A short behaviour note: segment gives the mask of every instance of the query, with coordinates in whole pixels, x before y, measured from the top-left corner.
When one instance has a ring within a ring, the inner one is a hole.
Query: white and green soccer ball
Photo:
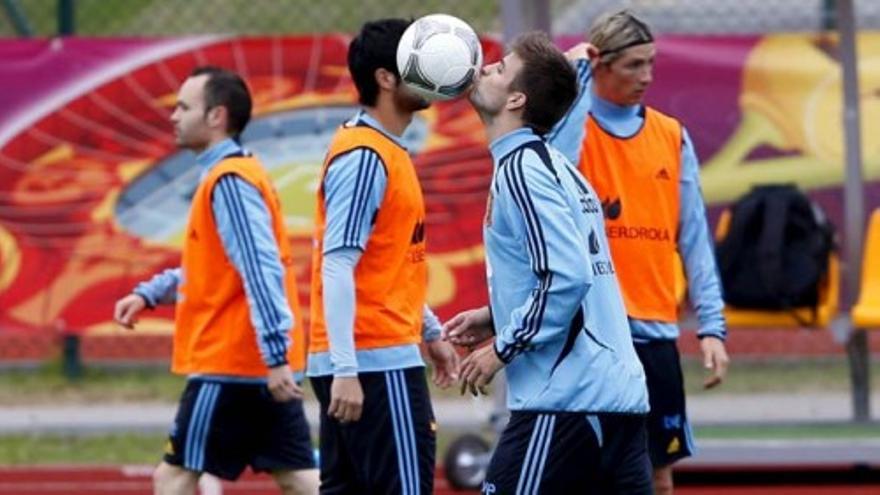
[[[447,14],[431,14],[415,20],[404,32],[397,48],[397,65],[403,82],[416,93],[431,101],[453,99],[467,90],[482,65],[483,56],[480,42],[474,30],[463,20]]]

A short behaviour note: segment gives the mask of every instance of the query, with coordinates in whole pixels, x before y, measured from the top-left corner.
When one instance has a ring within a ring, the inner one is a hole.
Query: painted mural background
[[[198,176],[190,153],[176,151],[168,119],[179,85],[195,65],[214,64],[237,70],[247,79],[255,98],[255,117],[242,139],[268,168],[281,195],[296,253],[302,303],[306,303],[311,228],[318,169],[334,128],[356,111],[356,95],[345,65],[347,36],[322,35],[293,37],[132,39],[3,40],[0,48],[0,334],[63,331],[109,334],[119,332],[111,322],[113,302],[139,281],[179,261],[180,236]],[[757,37],[662,37],[658,42],[659,57],[649,103],[679,118],[686,125],[703,163],[702,184],[713,222],[721,208],[756,183],[793,182],[808,190],[841,226],[843,169],[841,79],[834,37],[798,34]],[[486,301],[480,230],[491,166],[481,125],[466,100],[441,103],[418,115],[406,135],[428,202],[429,302],[442,317]],[[867,207],[880,207],[880,33],[863,33],[858,38]],[[164,308],[141,320],[142,332],[170,333],[172,312]],[[483,40],[487,62],[503,52],[498,41]],[[559,40],[564,47],[576,40]]]

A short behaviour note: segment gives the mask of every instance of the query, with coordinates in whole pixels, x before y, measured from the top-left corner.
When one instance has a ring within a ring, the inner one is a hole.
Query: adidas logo
[[[664,166],[655,176],[656,179],[666,180],[670,180],[670,176],[666,168]]]

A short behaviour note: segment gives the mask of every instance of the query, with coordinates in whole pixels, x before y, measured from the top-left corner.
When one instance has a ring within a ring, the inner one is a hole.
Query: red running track
[[[0,495],[95,495],[108,494],[131,495],[151,495],[150,473],[152,468],[148,466],[107,467],[103,466],[47,466],[43,467],[0,467]],[[880,485],[816,485],[792,484],[771,486],[680,486],[675,490],[678,495],[876,495],[880,492]],[[209,483],[203,487],[202,495],[274,495],[278,493],[269,477],[247,473],[237,483]],[[435,494],[442,495],[463,494],[476,492],[456,492],[449,487],[439,472],[435,487]]]

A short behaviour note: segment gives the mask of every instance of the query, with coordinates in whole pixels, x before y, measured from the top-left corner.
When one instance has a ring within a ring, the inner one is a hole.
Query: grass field
[[[84,376],[72,382],[63,376],[57,362],[35,370],[6,370],[0,374],[0,406],[55,403],[80,404],[103,402],[177,402],[185,380],[169,373],[162,367],[130,369],[87,368]],[[815,359],[744,361],[734,361],[727,380],[718,391],[727,394],[819,392],[846,392],[850,390],[848,365],[843,357]],[[704,371],[698,361],[688,358],[683,364],[688,393],[700,393]],[[880,392],[880,367],[873,366],[871,380],[875,394]],[[436,390],[434,394],[441,397],[453,397],[459,395],[456,389],[442,391]]]
[[[166,439],[166,435],[154,434],[133,434],[106,434],[90,436],[24,435],[0,436],[0,465],[90,464],[153,464],[160,458]],[[714,439],[759,439],[764,440],[787,439],[855,439],[880,438],[880,428],[875,424],[866,425],[852,424],[824,424],[816,425],[695,427],[695,435],[699,440]],[[442,432],[438,434],[437,459],[441,459],[449,443],[458,433]]]
[[[55,363],[36,370],[6,370],[0,374],[0,406],[22,406],[30,404],[56,404],[61,405],[130,402],[176,402],[184,383],[184,379],[172,375],[162,368],[118,369],[87,368],[83,377],[72,382],[64,378],[59,365]],[[0,436],[0,464],[17,465],[79,463],[89,464],[152,463],[158,459],[165,441],[164,435],[130,433],[75,436],[23,434]],[[847,392],[849,388],[847,363],[843,358],[735,362],[728,380],[723,386],[723,393],[736,394],[779,392]],[[842,424],[822,424],[818,425],[728,426],[696,427],[697,438],[740,439],[857,438],[879,438],[880,430],[876,425]],[[703,369],[696,360],[686,360],[684,364],[687,386],[691,393],[700,394]],[[442,455],[453,435],[442,432],[438,437],[438,455]],[[874,393],[879,393],[880,373],[875,367],[873,374]],[[433,391],[438,397],[451,397],[458,394],[454,391]]]
[[[76,0],[75,5],[75,33],[85,36],[119,36],[180,35],[204,33],[227,33],[250,34],[275,33],[355,32],[365,20],[383,17],[414,17],[435,12],[445,12],[467,19],[479,32],[497,31],[496,21],[499,14],[499,3],[480,0],[399,0],[395,2],[376,0],[335,0],[324,3],[300,0]],[[40,36],[56,35],[58,21],[57,0],[12,0],[21,7],[33,31]],[[5,12],[0,9],[0,36],[14,35],[13,25],[6,20]]]

